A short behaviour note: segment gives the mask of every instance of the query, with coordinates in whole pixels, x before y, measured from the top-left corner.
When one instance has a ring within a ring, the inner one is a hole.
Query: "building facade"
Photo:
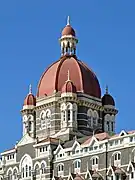
[[[28,95],[26,97],[21,111],[23,128],[23,135],[21,140],[11,149],[1,153],[0,170],[0,179],[13,180],[26,180],[41,179],[56,180],[60,179],[67,180],[81,180],[85,179],[94,180],[131,180],[135,179],[135,131],[131,131],[129,132],[123,131],[118,134],[115,134],[115,121],[118,111],[115,106],[115,101],[106,88],[106,92],[102,98],[101,93],[101,89],[98,79],[93,71],[83,62],[77,58],[76,52],[76,48],[78,41],[75,30],[72,27],[68,19],[67,25],[63,30],[60,38],[61,58],[49,66],[40,78],[36,95],[33,94],[31,86],[30,86]]]

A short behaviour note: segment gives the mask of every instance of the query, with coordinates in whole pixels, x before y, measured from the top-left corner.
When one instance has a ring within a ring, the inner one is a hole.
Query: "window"
[[[14,158],[14,154],[11,154],[7,156],[7,160],[15,159]]]
[[[111,131],[114,131],[114,124],[115,123],[111,122]]]
[[[14,179],[17,179],[17,170],[15,169],[13,173]]]
[[[93,120],[93,113],[91,109],[89,109],[87,115],[87,127],[92,127],[93,125],[92,118]]]
[[[108,120],[107,123],[107,131],[110,131],[110,125]]]
[[[28,166],[27,164],[25,168],[26,174],[25,176],[28,177]]]
[[[116,180],[120,180],[120,177],[117,173],[116,178]]]
[[[23,179],[25,176],[24,171],[25,173],[24,166],[22,169],[22,175]]]
[[[21,162],[21,166],[22,172],[21,170],[22,174],[21,173],[22,178],[25,178],[23,179],[30,177],[31,177],[31,173],[32,161],[31,157],[29,155],[25,155],[25,156],[21,158],[23,159],[19,162]]]
[[[115,153],[114,156],[114,166],[116,166],[116,167],[120,165],[121,163],[121,153],[117,152],[119,153]]]
[[[29,177],[31,177],[31,166],[29,166]]]
[[[29,121],[29,125],[28,129],[29,127],[29,132],[32,131],[32,123],[33,122]]]
[[[67,113],[68,117],[68,121],[70,121],[70,113],[71,115],[70,110],[68,110]]]
[[[40,169],[38,164],[36,164],[35,169],[36,176],[37,175],[41,174],[40,173]]]
[[[98,165],[98,158],[96,157],[97,158],[93,158],[92,161],[92,165]]]
[[[81,166],[81,162],[78,160],[77,159],[74,163],[74,167],[76,168],[80,168]]]
[[[41,166],[41,173],[44,174],[45,174],[46,170],[45,167],[45,163],[42,163]]]
[[[131,179],[134,179],[134,172],[131,172]]]
[[[12,180],[12,172],[13,171],[9,170],[8,175],[8,180]]]
[[[58,171],[63,171],[64,170],[64,166],[65,165],[61,164],[59,165],[58,166]]]

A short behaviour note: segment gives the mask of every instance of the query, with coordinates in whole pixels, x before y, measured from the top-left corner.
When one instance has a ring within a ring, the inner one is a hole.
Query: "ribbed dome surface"
[[[93,96],[99,98],[101,97],[101,91],[100,86],[98,80],[96,76],[84,63],[79,60],[77,60],[76,56],[72,56],[68,55],[63,57],[59,60],[53,63],[43,74],[39,82],[37,94],[37,97],[41,97],[47,95],[51,95],[55,92],[62,91],[62,87],[63,87],[68,78],[67,73],[68,75],[68,70],[70,74],[70,79],[73,83],[76,88],[76,92],[82,92],[91,96]]]

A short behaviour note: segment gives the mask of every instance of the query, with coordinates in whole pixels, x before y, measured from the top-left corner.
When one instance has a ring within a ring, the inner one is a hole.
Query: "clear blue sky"
[[[135,0],[126,1],[128,0],[88,0],[84,1],[72,0],[64,1],[60,0],[54,1],[56,0],[25,0],[21,1],[15,0],[0,1],[0,86],[0,92],[1,96],[0,101],[0,151],[12,147],[16,141],[20,139],[22,131],[22,126],[20,111],[22,107],[23,101],[28,91],[28,85],[32,82],[34,94],[36,91],[38,81],[45,68],[51,63],[60,57],[60,49],[58,41],[62,29],[66,23],[66,17],[70,15],[72,25],[76,30],[79,41],[77,52],[79,58],[91,67],[97,75],[99,79],[103,94],[106,84],[108,84],[110,93],[114,96],[119,113],[117,117],[116,130],[118,132],[122,129],[130,130],[131,129],[135,129],[135,60]]]

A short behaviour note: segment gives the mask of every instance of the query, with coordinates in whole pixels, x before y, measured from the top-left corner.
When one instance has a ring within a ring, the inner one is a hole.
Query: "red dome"
[[[73,84],[72,81],[69,80],[68,82],[67,80],[62,88],[62,93],[71,92],[72,93],[76,93],[76,88]]]
[[[98,80],[96,76],[85,64],[80,61],[76,59],[76,56],[64,56],[59,60],[52,64],[44,73],[41,78],[39,82],[37,94],[38,97],[41,97],[47,95],[51,95],[55,92],[59,91],[61,92],[63,86],[67,80],[67,76],[69,70],[70,73],[70,78],[76,88],[76,92],[82,92],[91,96],[93,96],[99,98],[101,97],[101,91],[100,86]]]
[[[24,102],[24,106],[27,105],[31,105],[36,106],[36,99],[34,95],[32,94],[28,94],[25,99]]]
[[[67,25],[63,30],[62,32],[62,36],[69,35],[75,36],[75,30],[70,26],[72,25]]]

